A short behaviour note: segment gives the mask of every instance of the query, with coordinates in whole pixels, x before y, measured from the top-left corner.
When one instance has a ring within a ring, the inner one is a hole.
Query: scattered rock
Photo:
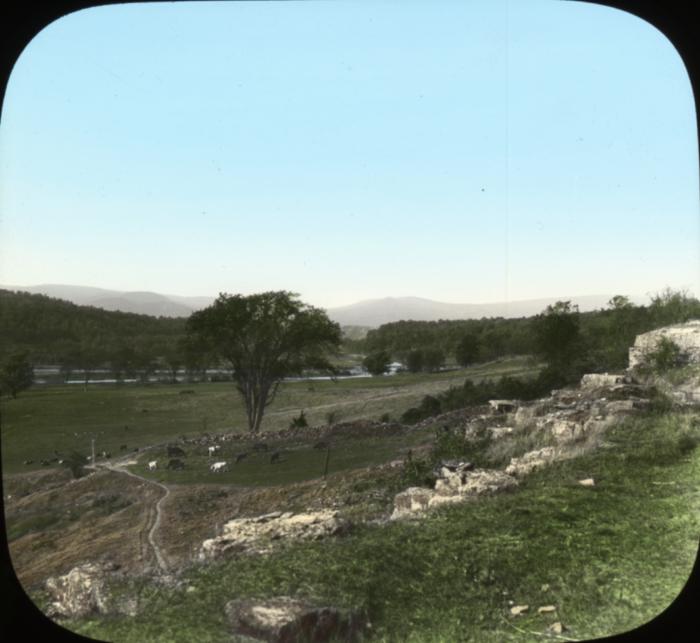
[[[451,471],[448,467],[440,467],[440,476],[436,482],[434,490],[418,487],[411,487],[396,495],[394,499],[394,509],[391,516],[391,520],[416,517],[437,506],[462,502],[471,497],[492,493],[514,487],[519,483],[515,478],[499,470],[470,470],[472,464],[464,463],[467,467],[458,467]]]
[[[562,623],[557,621],[557,622],[552,623],[548,628],[548,632],[549,631],[554,634],[561,634],[567,629]]]
[[[437,494],[442,496],[449,495],[471,496],[497,492],[507,488],[512,488],[518,484],[517,480],[512,476],[499,470],[477,470],[458,473],[451,473],[437,480],[435,487]]]
[[[517,400],[489,400],[489,405],[493,413],[507,413],[516,411],[519,403]]]
[[[514,616],[518,616],[528,611],[529,609],[529,605],[517,605],[510,608],[510,613]]]
[[[616,400],[607,402],[604,407],[604,412],[608,415],[614,415],[625,414],[634,412],[637,408],[635,405],[635,400],[629,399],[624,400]]]
[[[586,389],[608,388],[620,383],[624,383],[624,375],[603,373],[603,374],[594,373],[596,374],[584,374],[580,383],[581,388]]]
[[[199,555],[200,560],[216,557],[225,553],[264,553],[272,550],[274,541],[293,539],[316,539],[338,533],[345,525],[340,522],[337,516],[337,511],[329,510],[323,510],[315,512],[301,513],[283,512],[273,512],[255,517],[234,519],[224,525],[222,535],[203,542]]]
[[[533,402],[527,405],[519,406],[513,416],[513,421],[516,428],[524,428],[532,424],[536,418],[545,414],[548,406],[543,400],[538,402]]]
[[[68,618],[77,618],[95,614],[117,613],[133,616],[138,612],[138,604],[136,598],[128,597],[121,600],[111,596],[107,584],[107,576],[116,570],[117,566],[106,563],[85,563],[74,568],[66,574],[62,576],[48,578],[44,584],[52,600],[47,612],[49,616],[54,616]]]
[[[538,614],[547,614],[555,612],[557,608],[553,605],[548,605],[537,608]]]
[[[396,519],[415,516],[417,514],[423,513],[428,510],[430,501],[436,494],[433,490],[420,487],[410,487],[405,490],[397,494],[394,499],[394,509],[390,519]]]
[[[491,439],[499,439],[506,435],[511,435],[514,431],[513,427],[509,427],[490,427],[489,430],[491,434]]]
[[[511,458],[509,465],[506,467],[505,472],[510,475],[517,476],[521,476],[526,475],[535,470],[550,463],[552,461],[557,458],[558,454],[554,447],[545,447],[541,449],[529,452],[520,457],[515,458]]]
[[[250,599],[240,599],[228,602],[225,609],[233,633],[275,643],[293,643],[299,641],[312,641],[318,643],[329,641],[355,641],[360,639],[368,624],[363,615],[356,611],[331,607],[321,607],[315,606],[306,601],[283,596],[269,599],[258,600]]]
[[[558,443],[572,442],[581,438],[584,434],[584,426],[581,422],[565,419],[554,418],[550,424],[549,429],[552,435]]]
[[[49,614],[69,618],[86,616],[93,613],[107,613],[107,593],[105,587],[103,570],[99,565],[92,563],[87,563],[74,568],[67,575],[47,578],[45,585],[53,600],[49,609]]]

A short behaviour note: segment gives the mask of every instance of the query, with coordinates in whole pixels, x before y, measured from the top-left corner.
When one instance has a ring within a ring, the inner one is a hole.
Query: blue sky
[[[373,297],[413,295],[454,302],[484,302],[605,293],[646,294],[670,286],[700,294],[700,232],[697,143],[691,88],[682,61],[667,39],[643,20],[610,8],[574,2],[324,2],[166,3],[91,8],[65,17],[46,27],[25,49],[10,77],[0,127],[0,284],[64,283],[189,295],[288,289],[314,305],[335,306]]]

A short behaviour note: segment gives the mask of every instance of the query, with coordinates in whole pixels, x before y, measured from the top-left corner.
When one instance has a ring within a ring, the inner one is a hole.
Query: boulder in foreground
[[[360,613],[350,610],[324,606],[320,607],[303,600],[283,596],[267,599],[237,599],[226,604],[225,610],[233,634],[246,636],[254,640],[266,641],[272,643],[294,643],[302,641],[321,643],[328,641],[345,641],[350,642],[359,640],[367,625],[367,621]]]
[[[254,517],[234,519],[224,525],[222,535],[204,541],[199,555],[200,561],[213,558],[225,553],[265,553],[272,550],[274,541],[293,539],[314,540],[339,533],[344,526],[338,518],[336,510],[322,510],[315,512],[301,513],[283,512],[274,512]]]

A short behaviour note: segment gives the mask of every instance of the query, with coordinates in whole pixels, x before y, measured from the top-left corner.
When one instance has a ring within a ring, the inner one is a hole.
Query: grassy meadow
[[[36,387],[20,394],[16,399],[3,398],[2,403],[2,446],[3,470],[6,474],[41,468],[39,460],[53,458],[54,449],[64,454],[74,450],[86,455],[90,454],[90,440],[94,435],[97,452],[104,450],[115,456],[120,455],[120,445],[127,444],[127,451],[176,440],[180,435],[195,436],[205,433],[233,432],[244,433],[247,429],[243,403],[232,382],[215,383],[132,385],[92,385],[86,391],[80,386]],[[404,373],[392,376],[338,380],[283,382],[276,399],[267,411],[261,427],[262,432],[286,429],[303,408],[310,426],[326,424],[329,413],[334,413],[336,422],[363,418],[376,419],[387,412],[394,419],[427,394],[432,394],[463,383],[466,377],[477,381],[485,378],[534,373],[536,369],[527,358],[512,358],[459,370],[421,374]],[[365,464],[372,464],[385,454],[377,451]],[[313,466],[302,457],[297,464]],[[386,455],[390,458],[394,448],[389,445]],[[34,460],[33,465],[23,465],[24,460]],[[355,457],[348,452],[346,459],[350,462]],[[340,461],[341,454],[334,454],[334,461]],[[290,453],[289,457],[295,463],[297,456]],[[363,449],[368,454],[374,449]]]
[[[560,462],[530,475],[516,491],[440,509],[421,521],[357,526],[345,537],[316,542],[289,543],[278,553],[263,557],[236,557],[189,569],[180,588],[155,587],[145,580],[130,580],[121,590],[138,595],[144,609],[135,618],[83,619],[63,623],[71,629],[100,639],[124,641],[229,641],[223,607],[228,600],[248,596],[298,595],[327,603],[366,610],[371,623],[372,641],[455,642],[542,641],[554,620],[564,624],[563,641],[588,639],[633,629],[657,615],[673,601],[687,580],[697,551],[700,520],[700,416],[697,412],[631,418],[610,430],[607,447],[572,460]],[[511,605],[529,605],[529,610],[517,619],[508,612]],[[582,487],[576,480],[594,477],[595,487]],[[553,613],[538,614],[539,606],[555,606]]]

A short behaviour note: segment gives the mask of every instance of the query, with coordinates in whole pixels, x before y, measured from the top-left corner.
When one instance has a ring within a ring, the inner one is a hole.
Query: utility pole
[[[327,447],[326,454],[324,469],[324,473],[323,475],[325,481],[327,475],[328,469],[330,450],[330,442]]]

